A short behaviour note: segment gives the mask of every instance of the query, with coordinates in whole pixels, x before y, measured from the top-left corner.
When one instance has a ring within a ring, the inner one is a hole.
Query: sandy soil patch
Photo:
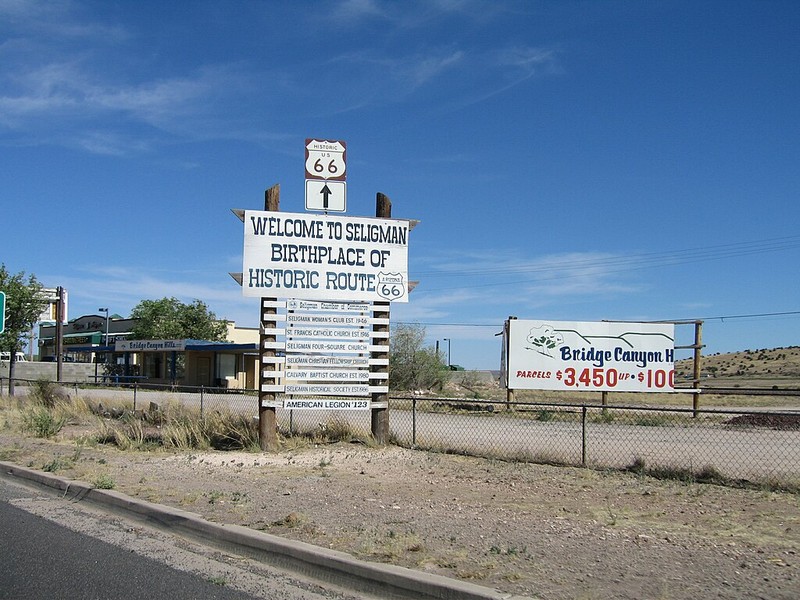
[[[0,435],[0,458],[74,479],[113,482],[114,489],[136,497],[197,512],[214,522],[234,523],[350,553],[366,560],[387,562],[467,580],[513,593],[547,599],[736,598],[800,598],[800,498],[788,493],[735,489],[702,484],[661,481],[632,474],[503,462],[409,450],[400,447],[370,448],[356,444],[336,444],[274,454],[238,452],[122,452],[112,447],[80,447],[73,438],[77,433],[65,429],[56,442],[27,438],[4,431]]]

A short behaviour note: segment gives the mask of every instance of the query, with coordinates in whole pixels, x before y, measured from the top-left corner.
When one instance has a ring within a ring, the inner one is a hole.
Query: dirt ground
[[[503,462],[390,447],[378,448],[342,443],[273,454],[237,452],[122,452],[113,447],[77,445],[69,426],[53,441],[22,437],[7,430],[0,431],[0,459],[99,485],[109,485],[131,496],[195,512],[214,522],[234,523],[350,553],[365,560],[386,562],[470,581],[507,592],[545,599],[796,599],[800,595],[800,497],[788,493],[727,488],[705,484],[662,481],[632,474]]]

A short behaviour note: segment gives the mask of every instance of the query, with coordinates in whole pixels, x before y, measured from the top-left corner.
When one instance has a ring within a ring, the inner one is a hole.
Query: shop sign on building
[[[186,340],[117,340],[115,343],[115,352],[121,352],[134,351],[147,352],[185,351],[186,346]]]

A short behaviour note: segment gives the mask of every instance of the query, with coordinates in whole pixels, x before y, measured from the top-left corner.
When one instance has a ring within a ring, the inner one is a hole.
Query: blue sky
[[[204,300],[218,316],[256,327],[259,302],[243,296],[227,272],[242,270],[242,226],[229,209],[262,209],[264,189],[281,184],[281,211],[304,212],[304,140],[309,137],[347,142],[347,215],[373,217],[377,191],[392,198],[394,217],[421,220],[410,236],[409,276],[420,283],[406,304],[393,305],[392,321],[425,325],[430,343],[450,339],[451,361],[471,368],[499,368],[501,325],[506,317],[579,321],[705,318],[705,353],[800,344],[800,307],[797,288],[800,235],[800,3],[791,1],[715,2],[413,0],[170,2],[0,0],[0,259],[10,271],[33,273],[47,286],[68,288],[71,319],[106,306],[124,316],[141,300],[172,296]],[[690,343],[691,327],[678,327],[679,343]]]

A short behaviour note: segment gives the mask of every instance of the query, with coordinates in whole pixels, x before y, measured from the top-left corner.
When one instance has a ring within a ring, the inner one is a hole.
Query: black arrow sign
[[[327,210],[329,205],[329,197],[332,193],[326,183],[320,192],[323,196],[323,209]]]

